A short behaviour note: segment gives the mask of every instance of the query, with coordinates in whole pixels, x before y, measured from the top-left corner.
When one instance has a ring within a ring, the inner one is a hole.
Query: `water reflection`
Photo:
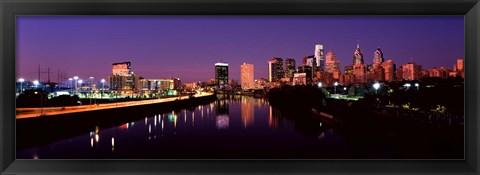
[[[253,125],[254,121],[254,109],[255,101],[251,99],[253,98],[251,97],[245,97],[241,99],[241,107],[242,123],[245,129],[248,125],[249,126]]]
[[[227,99],[221,99],[223,100],[219,100],[215,103],[217,103],[216,118],[216,128],[219,129],[224,129],[228,128],[230,124],[229,113],[229,104],[227,103]]]
[[[74,155],[84,158],[144,158],[145,156],[153,158],[178,158],[174,156],[188,157],[190,155],[198,156],[203,155],[205,159],[213,155],[224,155],[235,154],[230,150],[235,150],[236,156],[251,155],[270,155],[277,154],[270,150],[284,149],[309,152],[309,148],[315,148],[315,152],[322,149],[317,142],[326,142],[330,139],[335,137],[321,131],[328,125],[317,122],[308,124],[287,125],[291,119],[281,115],[280,111],[270,106],[266,99],[241,96],[224,96],[209,104],[201,105],[190,108],[161,113],[150,114],[143,119],[143,115],[136,122],[130,121],[123,124],[109,128],[101,129],[97,126],[95,130],[77,138],[71,138],[73,142],[61,142],[46,146],[40,149],[47,152],[46,158],[62,158],[61,154]],[[180,155],[181,150],[188,150],[201,147],[201,151],[184,152],[185,155]],[[30,152],[27,158],[31,159],[36,152]],[[222,153],[217,153],[219,146],[222,147]],[[100,143],[100,131],[102,135],[102,143]],[[82,144],[74,145],[77,140]],[[57,152],[51,151],[54,146]],[[135,122],[145,123],[135,125]],[[115,147],[120,143],[121,147]],[[160,150],[172,150],[166,152]]]

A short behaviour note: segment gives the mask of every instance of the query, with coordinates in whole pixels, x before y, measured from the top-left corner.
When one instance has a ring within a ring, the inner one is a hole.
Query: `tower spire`
[[[357,40],[357,48],[359,48],[359,40]]]

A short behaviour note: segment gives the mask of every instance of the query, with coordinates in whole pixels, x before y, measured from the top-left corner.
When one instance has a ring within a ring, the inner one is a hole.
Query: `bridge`
[[[143,105],[159,103],[168,102],[178,100],[185,100],[191,98],[188,96],[181,96],[175,97],[166,98],[135,101],[122,102],[102,104],[83,105],[77,106],[55,107],[33,108],[16,108],[16,119],[20,119],[38,117],[42,117],[55,115],[73,113],[89,111],[110,109],[115,108],[121,108],[126,107]],[[203,92],[204,93],[194,95],[194,97],[201,97],[213,95],[213,93],[209,93]]]

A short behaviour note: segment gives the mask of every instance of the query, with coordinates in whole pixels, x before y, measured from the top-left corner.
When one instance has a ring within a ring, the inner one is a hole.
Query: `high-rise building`
[[[402,78],[406,80],[418,80],[420,76],[421,70],[421,65],[419,65],[413,62],[410,62],[402,66],[403,75]]]
[[[314,73],[312,69],[314,69],[310,66],[306,65],[301,65],[303,66],[299,66],[297,70],[297,73],[306,73],[306,82],[308,83],[312,82],[313,77]]]
[[[396,68],[394,62],[392,60],[388,60],[384,62],[383,61],[382,66],[384,70],[385,77],[385,81],[390,82],[394,81],[395,79]]]
[[[294,85],[306,85],[307,83],[307,77],[306,73],[294,73],[293,84]]]
[[[323,45],[321,44],[317,44],[316,46],[315,44],[315,49],[314,56],[316,61],[316,65],[313,65],[313,67],[318,67],[318,69],[323,70],[321,71],[325,70],[325,63],[324,52]]]
[[[218,86],[226,84],[228,84],[228,64],[226,63],[222,63],[220,62],[215,64],[215,77],[216,85]]]
[[[268,76],[269,82],[278,82],[284,77],[283,64],[283,60],[284,59],[275,57],[270,61],[268,61]]]
[[[113,63],[112,66],[112,74],[109,78],[109,85],[111,90],[122,92],[127,91],[134,91],[141,90],[141,86],[139,85],[140,81],[139,76],[135,74],[131,71],[131,63],[129,62],[122,62],[120,63]]]
[[[373,62],[375,64],[384,62],[383,53],[380,48],[378,48],[374,51],[374,55]]]
[[[360,64],[364,64],[364,62],[363,55],[359,46],[359,43],[357,43],[357,47],[354,52],[353,59],[353,65]]]
[[[366,81],[366,67],[364,63],[363,56],[363,55],[360,48],[358,43],[357,42],[357,47],[354,52],[353,59],[353,72],[355,76],[355,83],[365,83]]]
[[[292,79],[294,75],[294,74],[296,71],[296,64],[294,59],[288,58],[285,61],[285,77],[288,78]]]
[[[463,59],[457,59],[457,64],[456,65],[457,71],[463,71],[464,67]]]
[[[355,77],[353,71],[353,66],[345,66],[344,71],[345,72],[344,75],[344,84],[353,84],[354,82]]]
[[[255,87],[254,80],[254,66],[253,64],[249,64],[245,63],[240,66],[241,78],[241,87],[244,89],[252,89]]]
[[[112,66],[112,75],[115,76],[129,76],[131,73],[131,62],[122,62],[118,63],[113,63]]]
[[[340,69],[340,62],[336,60],[336,57],[332,50],[329,50],[325,56],[326,60],[325,59],[326,65],[326,72],[333,73],[335,71]]]

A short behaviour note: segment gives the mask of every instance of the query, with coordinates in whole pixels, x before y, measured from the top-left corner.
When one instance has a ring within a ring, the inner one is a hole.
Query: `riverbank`
[[[146,115],[154,116],[162,112],[170,112],[186,108],[191,109],[199,105],[207,104],[217,99],[215,95],[206,96],[180,100],[176,100],[159,103],[155,103],[120,107],[122,108],[111,108],[100,110],[88,110],[79,112],[40,117],[25,118],[16,120],[17,149],[23,149],[35,146],[39,146],[47,144],[57,140],[68,138],[93,131],[118,125],[141,119]]]

